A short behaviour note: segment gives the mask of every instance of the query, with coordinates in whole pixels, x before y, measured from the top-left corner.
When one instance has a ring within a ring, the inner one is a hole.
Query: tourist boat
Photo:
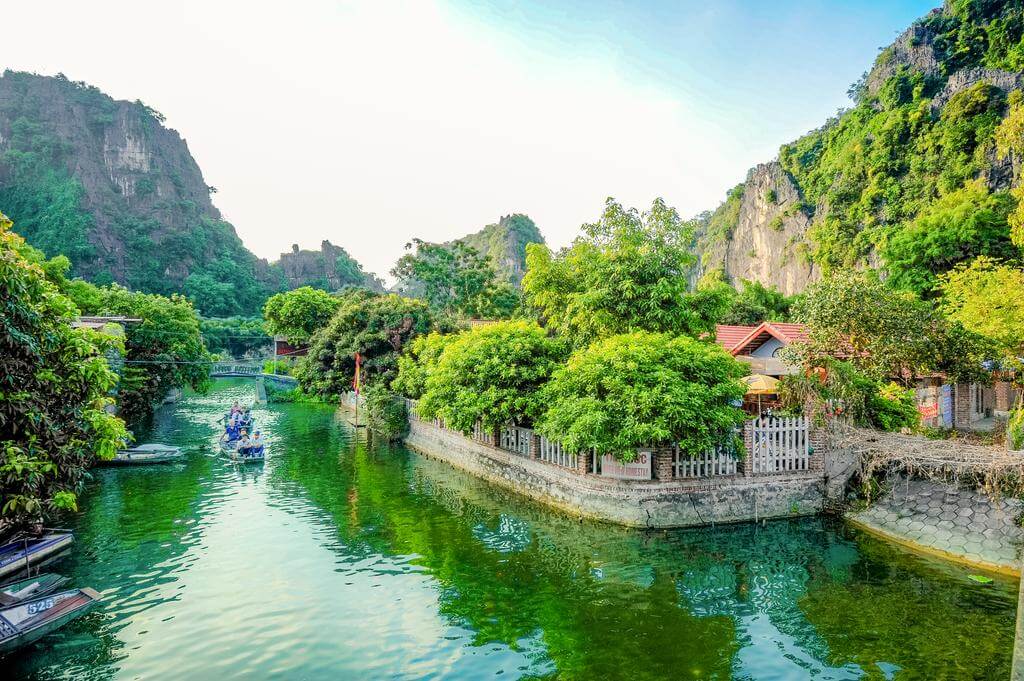
[[[265,456],[269,451],[269,446],[264,444],[262,453],[251,455],[248,454],[244,455],[239,454],[237,450],[238,440],[226,441],[222,439],[220,442],[221,449],[225,456],[233,461],[245,463],[248,462],[260,462],[265,460]]]
[[[179,447],[153,443],[126,449],[119,450],[113,459],[98,461],[96,465],[137,465],[167,463],[180,460],[185,454]]]
[[[0,547],[0,578],[15,574],[20,570],[27,569],[53,556],[69,547],[74,539],[70,532],[52,531],[37,537],[26,535],[17,536],[7,543]]]
[[[29,599],[41,597],[58,589],[68,581],[66,577],[52,573],[43,573],[35,576],[14,581],[0,586],[0,607],[8,607]]]
[[[25,601],[12,606],[0,606],[0,657],[15,650],[39,639],[87,612],[102,599],[94,589],[84,588],[64,591]]]

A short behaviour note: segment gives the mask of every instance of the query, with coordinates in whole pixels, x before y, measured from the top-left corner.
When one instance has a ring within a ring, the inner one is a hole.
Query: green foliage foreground
[[[722,443],[744,419],[743,412],[732,405],[743,398],[746,388],[738,379],[747,373],[746,368],[717,345],[681,336],[644,332],[612,336],[576,352],[554,374],[549,384],[541,391],[540,400],[547,408],[537,427],[542,434],[561,443],[569,452],[580,452],[595,448],[600,452],[612,453],[624,461],[633,460],[638,446],[678,442],[682,451],[695,455]]]
[[[0,526],[42,522],[45,517],[57,511],[76,508],[76,495],[81,489],[87,468],[98,458],[110,458],[127,435],[123,422],[106,410],[112,402],[108,395],[117,384],[117,376],[109,367],[106,354],[121,352],[117,338],[83,329],[72,329],[70,325],[77,313],[74,304],[46,279],[42,268],[29,262],[19,253],[24,246],[21,238],[11,232],[11,222],[0,214],[0,355],[4,356],[0,385]]]

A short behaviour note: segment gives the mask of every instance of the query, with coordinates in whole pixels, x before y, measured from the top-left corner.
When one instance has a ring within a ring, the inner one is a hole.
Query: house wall
[[[771,338],[749,355],[753,357],[763,357],[765,358],[772,357],[774,352],[783,346],[782,342],[775,338]]]

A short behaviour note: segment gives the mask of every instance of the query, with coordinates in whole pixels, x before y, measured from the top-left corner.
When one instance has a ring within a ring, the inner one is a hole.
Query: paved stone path
[[[882,497],[866,510],[847,515],[853,522],[917,547],[971,563],[1007,571],[1018,572],[1020,564],[1018,555],[1024,543],[1024,530],[1017,521],[1024,510],[1024,503],[1016,499],[1003,499],[995,503],[984,495],[935,482],[916,480],[903,480],[896,483],[892,491]]]

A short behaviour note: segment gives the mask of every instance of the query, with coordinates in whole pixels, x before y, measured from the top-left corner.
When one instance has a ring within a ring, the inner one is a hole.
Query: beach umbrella
[[[741,379],[747,386],[746,394],[751,395],[757,395],[758,399],[758,409],[759,415],[761,410],[761,395],[770,394],[776,394],[778,391],[778,379],[766,375],[758,374],[752,374]]]

